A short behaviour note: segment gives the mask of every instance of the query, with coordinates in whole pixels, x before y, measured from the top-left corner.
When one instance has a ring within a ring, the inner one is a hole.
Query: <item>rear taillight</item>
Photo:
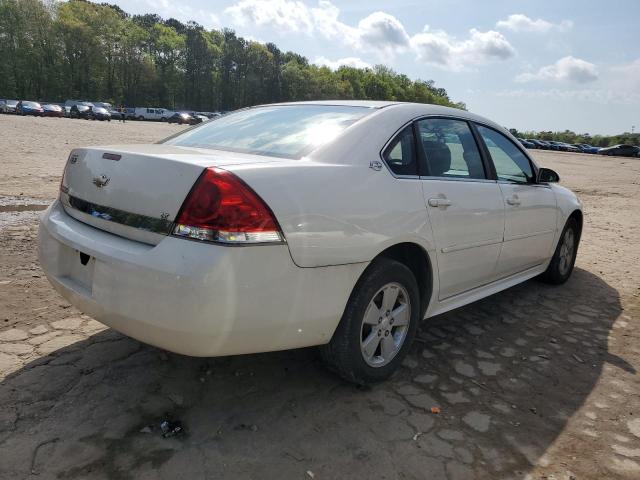
[[[185,200],[177,217],[173,231],[173,235],[200,240],[232,244],[267,243],[282,242],[284,238],[272,212],[260,197],[240,179],[228,171],[218,168],[207,168],[201,175]]]

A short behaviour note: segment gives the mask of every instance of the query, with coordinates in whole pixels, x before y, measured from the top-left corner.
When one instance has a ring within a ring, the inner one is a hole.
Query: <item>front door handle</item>
[[[512,197],[508,197],[506,200],[507,204],[514,206],[519,206],[521,203],[517,195],[513,195]]]
[[[428,204],[432,207],[447,207],[452,205],[451,201],[445,198],[432,198],[428,199]]]

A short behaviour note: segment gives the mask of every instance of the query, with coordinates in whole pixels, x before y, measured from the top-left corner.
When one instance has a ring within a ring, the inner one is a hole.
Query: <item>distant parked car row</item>
[[[223,115],[219,112],[173,111],[165,108],[135,107],[125,107],[122,112],[114,108],[111,103],[69,99],[64,104],[50,103],[41,103],[32,101],[0,99],[0,113],[26,115],[77,118],[75,119],[102,120],[121,119],[123,114],[126,120],[146,120],[193,125]]]
[[[540,149],[580,153],[637,157],[640,157],[640,147],[622,144],[603,148],[597,147],[587,144],[568,144],[563,142],[553,141],[549,141],[534,139],[527,139],[517,138],[526,149]]]

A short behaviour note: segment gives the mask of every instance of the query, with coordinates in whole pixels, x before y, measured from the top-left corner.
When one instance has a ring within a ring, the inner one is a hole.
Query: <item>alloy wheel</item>
[[[381,367],[387,364],[395,357],[402,347],[408,333],[411,314],[411,306],[409,294],[403,286],[394,282],[385,285],[377,291],[366,308],[361,327],[360,347],[363,358],[367,364],[373,367]]]

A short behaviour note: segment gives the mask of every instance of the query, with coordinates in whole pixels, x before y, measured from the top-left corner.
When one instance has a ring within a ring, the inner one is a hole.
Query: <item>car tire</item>
[[[321,356],[327,367],[348,381],[362,385],[383,381],[390,377],[400,364],[410,347],[418,327],[420,316],[420,296],[416,279],[410,269],[402,263],[386,258],[375,259],[358,281],[350,297],[340,322],[329,343],[319,347]]]
[[[573,218],[569,218],[563,230],[558,242],[555,252],[547,269],[539,278],[546,283],[558,285],[565,283],[570,277],[574,267],[580,238],[580,231],[577,221]]]
[[[142,116],[139,116],[138,119],[140,121],[142,121],[146,119]]]

